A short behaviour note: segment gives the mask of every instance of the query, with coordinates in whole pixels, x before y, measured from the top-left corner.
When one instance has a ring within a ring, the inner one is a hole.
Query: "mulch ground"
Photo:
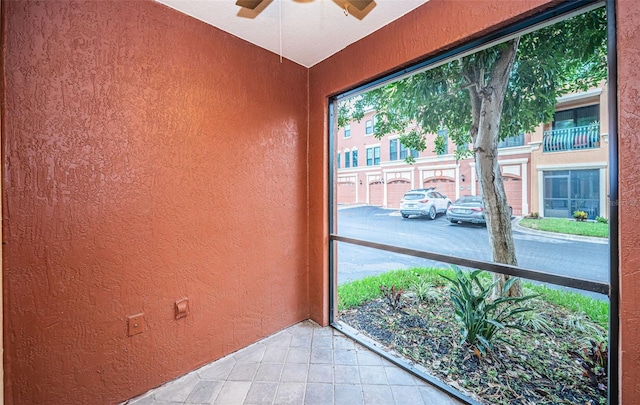
[[[406,298],[401,308],[394,309],[381,299],[368,302],[355,309],[340,313],[340,320],[386,346],[390,350],[426,368],[430,374],[484,404],[496,405],[503,404],[588,404],[593,405],[606,403],[606,388],[594,386],[583,374],[583,369],[576,359],[575,352],[590,345],[590,340],[606,338],[606,331],[585,317],[577,316],[563,309],[537,299],[530,301],[528,305],[536,309],[520,322],[531,332],[525,333],[510,329],[505,330],[501,336],[508,342],[495,342],[493,351],[482,357],[467,344],[460,342],[460,329],[445,287],[439,287],[437,296],[429,302],[419,302],[415,299]]]

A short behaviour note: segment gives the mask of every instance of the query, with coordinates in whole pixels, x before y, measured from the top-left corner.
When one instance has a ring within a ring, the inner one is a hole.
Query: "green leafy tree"
[[[375,136],[380,138],[387,134],[400,134],[400,142],[408,148],[423,151],[431,141],[437,151],[443,151],[446,139],[440,135],[429,141],[441,129],[447,129],[449,138],[458,146],[472,144],[472,148],[456,148],[457,159],[474,155],[481,192],[485,205],[486,219],[493,260],[498,263],[517,265],[509,211],[498,160],[498,141],[534,130],[536,126],[552,120],[558,95],[598,86],[606,77],[606,17],[604,8],[598,8],[457,59],[392,83],[339,103],[337,126],[343,126],[350,121],[362,119],[366,110],[373,108],[377,115]],[[512,282],[507,295],[522,296],[521,284]],[[494,291],[500,291],[509,276],[495,276],[500,279]],[[414,159],[410,156],[406,160],[411,164]]]

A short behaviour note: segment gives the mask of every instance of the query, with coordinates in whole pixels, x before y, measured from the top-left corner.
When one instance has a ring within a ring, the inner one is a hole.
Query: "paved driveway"
[[[487,261],[492,261],[487,229],[477,225],[451,225],[442,215],[432,221],[425,218],[402,219],[397,211],[375,207],[365,206],[338,210],[338,235],[466,258]],[[604,282],[609,281],[609,246],[606,240],[589,240],[585,238],[569,238],[519,230],[514,227],[514,237],[518,262],[520,266],[556,274]],[[339,242],[338,255],[339,272],[337,281],[341,283],[394,269],[418,266],[448,266],[445,264]]]

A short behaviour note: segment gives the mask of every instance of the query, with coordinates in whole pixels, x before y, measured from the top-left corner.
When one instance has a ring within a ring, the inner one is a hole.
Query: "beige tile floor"
[[[388,405],[456,405],[460,403],[428,384],[400,368],[332,328],[319,326],[311,321],[303,321],[258,342],[124,403],[130,405],[173,404],[297,404],[339,405],[377,404]]]

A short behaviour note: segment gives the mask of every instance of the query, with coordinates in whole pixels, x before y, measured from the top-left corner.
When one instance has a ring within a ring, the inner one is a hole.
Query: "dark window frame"
[[[616,354],[609,357],[608,403],[616,403],[619,395],[619,355],[619,322],[618,318],[619,304],[619,276],[618,209],[615,203],[610,204],[610,283],[595,283],[586,280],[555,276],[524,268],[485,262],[470,261],[456,257],[436,254],[429,252],[402,248],[344,237],[334,233],[335,225],[333,218],[334,191],[329,186],[329,286],[336,285],[333,270],[335,251],[337,242],[343,242],[469,267],[473,267],[493,272],[591,291],[599,291],[609,295],[610,305],[609,351]],[[597,4],[595,0],[577,0],[572,2],[563,2],[466,43],[385,76],[336,96],[331,100],[340,100],[425,68],[447,59],[452,58],[494,41],[517,33],[557,17]],[[608,82],[609,138],[609,184],[608,197],[613,202],[617,202],[619,197],[618,186],[617,82],[615,0],[606,0],[608,47],[607,51],[609,72]],[[336,297],[336,292],[332,286],[329,290],[329,310],[330,324],[368,347],[375,352],[426,380],[436,387],[466,403],[473,404],[477,402],[444,383],[425,374],[410,364],[398,361],[376,346],[368,344],[339,326],[334,320]],[[333,153],[334,133],[329,125],[329,154]],[[330,103],[329,114],[329,121],[336,119],[335,105]],[[329,184],[333,184],[333,173],[331,169],[328,178]]]

